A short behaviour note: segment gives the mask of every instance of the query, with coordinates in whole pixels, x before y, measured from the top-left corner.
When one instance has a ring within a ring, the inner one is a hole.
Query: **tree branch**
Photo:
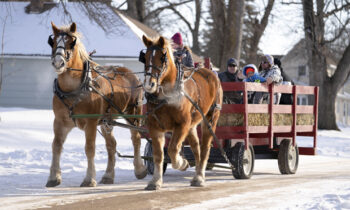
[[[178,11],[174,8],[176,7],[171,5],[174,5],[170,2],[168,1],[170,0],[165,0],[168,4],[169,2],[169,6],[171,7],[167,8],[173,11],[173,12],[179,16],[181,20],[183,20],[188,27],[191,32],[194,30],[191,25],[189,21]],[[193,0],[189,0],[191,1]],[[187,2],[189,2],[188,0]]]
[[[350,8],[350,3],[347,3],[343,5],[339,8],[338,9],[335,3],[335,6],[336,8],[328,12],[324,13],[324,16],[322,17],[326,18],[330,16],[335,14],[336,13],[345,9],[345,10],[349,10]]]
[[[346,31],[346,27],[350,22],[350,18],[346,20],[345,24],[342,24],[340,20],[339,21],[339,17],[338,20],[342,25],[342,26],[337,35],[335,35],[332,39],[328,40],[325,40],[323,44],[327,44],[332,43],[338,39],[339,38],[340,38],[343,33],[344,32],[348,32]]]
[[[165,1],[170,4],[162,7],[160,7],[150,12],[146,15],[144,19],[146,20],[147,19],[151,17],[152,15],[157,14],[158,14],[163,11],[167,9],[172,9],[170,8],[174,7],[184,4],[194,1],[192,0],[186,0],[186,1],[175,3],[170,3],[169,1]]]

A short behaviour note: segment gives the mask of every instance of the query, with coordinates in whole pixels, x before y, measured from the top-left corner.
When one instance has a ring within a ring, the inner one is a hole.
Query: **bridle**
[[[167,53],[168,52],[163,53],[163,52],[165,49],[158,46],[152,46],[140,51],[139,57],[139,61],[145,64],[144,74],[145,78],[146,76],[150,76],[152,78],[156,78],[158,87],[160,85],[159,80],[166,71],[168,66]],[[161,51],[162,53],[161,62],[162,66],[157,66],[152,63],[154,57],[157,50]],[[147,51],[150,51],[151,53],[148,66],[147,64],[146,66],[146,58],[145,56]],[[158,74],[154,73],[152,73],[152,67],[160,72]]]
[[[72,52],[74,49],[75,44],[76,46],[76,42],[77,38],[76,37],[65,32],[61,32],[57,34],[57,45],[55,51],[54,50],[53,45],[54,47],[54,41],[53,39],[54,35],[50,35],[48,39],[48,43],[51,47],[52,49],[52,53],[51,58],[53,58],[58,55],[62,56],[64,58],[65,62],[68,62],[70,60]],[[67,50],[66,47],[66,43],[65,38],[66,36],[70,36],[73,40],[71,44],[70,45],[70,50]],[[61,51],[57,52],[58,48],[59,50],[61,48],[65,54],[64,55]],[[61,42],[63,42],[63,47],[62,45],[58,45]]]

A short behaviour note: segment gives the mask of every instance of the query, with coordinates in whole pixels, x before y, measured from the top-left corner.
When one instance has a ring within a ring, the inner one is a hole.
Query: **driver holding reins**
[[[178,32],[177,31],[171,38],[173,42],[172,45],[174,51],[173,53],[175,60],[176,60],[184,65],[184,66],[189,67],[194,67],[193,59],[192,58],[191,51],[189,47],[183,45],[183,42],[181,34]]]

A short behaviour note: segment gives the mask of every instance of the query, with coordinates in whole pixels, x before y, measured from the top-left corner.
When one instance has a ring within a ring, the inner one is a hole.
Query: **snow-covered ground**
[[[79,186],[85,175],[87,164],[84,149],[84,133],[76,128],[69,135],[64,145],[64,149],[61,158],[62,184],[54,190],[45,188],[51,162],[51,144],[53,137],[52,127],[54,118],[52,110],[38,110],[18,108],[0,108],[0,209],[32,208],[27,205],[18,205],[18,201],[23,202],[42,196],[73,194],[83,194],[79,189],[69,190],[64,189]],[[305,202],[294,208],[311,209],[350,209],[350,181],[349,176],[342,180],[333,180],[319,188],[314,188],[310,185],[310,190],[297,193],[300,197],[294,197]],[[300,162],[307,161],[321,162],[329,158],[350,160],[350,128],[341,127],[342,131],[318,131],[318,141],[317,156],[301,156]],[[144,187],[150,179],[150,175],[144,180],[137,181],[133,174],[132,159],[117,158],[116,167],[116,176],[115,185],[125,182],[137,183]],[[106,169],[107,155],[103,138],[99,134],[96,143],[96,153],[95,160],[97,175],[98,182]],[[117,127],[114,131],[118,144],[118,150],[123,154],[132,154],[132,146],[128,130]],[[211,207],[214,203],[223,205],[222,208],[230,209],[224,206],[226,201],[240,200],[240,196],[235,195],[219,200],[183,207],[187,209]],[[266,198],[258,200],[260,205],[269,204],[271,208],[284,208],[271,202],[277,198]],[[299,146],[311,145],[312,139],[298,137],[297,142]],[[276,167],[276,162],[261,160],[266,162],[263,167]],[[283,192],[275,192],[277,197],[286,195],[290,188],[285,188]],[[181,173],[174,170],[169,166],[167,173],[174,174]],[[263,196],[256,192],[256,197]]]

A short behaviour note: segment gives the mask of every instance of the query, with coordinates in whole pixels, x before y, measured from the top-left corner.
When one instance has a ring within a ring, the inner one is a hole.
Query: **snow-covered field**
[[[79,186],[85,175],[87,164],[84,149],[84,133],[76,128],[69,135],[65,143],[61,159],[62,179],[62,184],[54,190],[45,188],[51,162],[51,144],[53,137],[52,127],[54,118],[52,110],[38,110],[18,108],[0,108],[0,209],[32,208],[28,205],[18,205],[19,202],[29,202],[35,198],[62,194],[81,194],[79,187],[72,191],[64,189]],[[349,176],[342,180],[323,180],[328,184],[318,188],[310,185],[309,191],[301,191],[296,199],[302,198],[302,203],[294,208],[309,209],[350,209],[350,180]],[[350,128],[341,127],[342,131],[318,131],[318,143],[317,156],[301,156],[300,162],[307,161],[321,162],[330,158],[350,160]],[[150,179],[150,175],[143,180],[137,181],[133,174],[132,159],[117,158],[116,167],[116,176],[115,185],[125,182],[134,182],[140,184],[143,188]],[[96,143],[96,153],[95,160],[97,175],[97,181],[99,181],[104,172],[107,161],[107,155],[103,138],[99,134]],[[114,131],[118,144],[118,150],[123,154],[132,154],[132,146],[128,130],[117,127]],[[223,200],[210,201],[183,207],[187,209],[194,208],[209,208],[214,204],[225,204],[225,197]],[[299,146],[309,145],[313,141],[309,138],[298,138],[297,142]],[[264,168],[276,167],[276,162],[261,160],[257,161],[265,161]],[[258,201],[261,205],[271,203],[274,198],[268,199],[264,198]],[[285,189],[280,192],[274,192],[277,197],[292,189]],[[240,201],[240,196],[233,195],[227,199]],[[167,173],[173,174],[181,173],[173,170],[169,165]],[[273,204],[270,208],[283,208],[287,206]],[[261,191],[254,196],[260,196]]]

